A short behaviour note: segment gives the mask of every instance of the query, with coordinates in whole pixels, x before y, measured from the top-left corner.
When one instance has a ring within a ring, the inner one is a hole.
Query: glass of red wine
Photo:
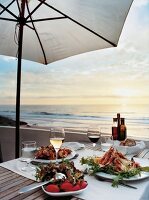
[[[101,134],[100,133],[100,129],[97,127],[89,127],[87,133],[87,135],[89,139],[93,144],[93,152],[96,153],[94,151],[96,144],[100,138]]]

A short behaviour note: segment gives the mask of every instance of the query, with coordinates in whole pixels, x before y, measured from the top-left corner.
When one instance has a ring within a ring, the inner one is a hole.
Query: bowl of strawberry
[[[55,183],[48,184],[47,186],[43,186],[42,188],[45,193],[52,196],[67,196],[81,193],[82,192],[86,189],[88,184],[85,180],[79,181],[78,182],[74,184],[70,182],[70,181],[66,179],[67,180],[65,180],[59,184]]]
[[[53,196],[66,196],[71,195],[78,194],[82,192],[86,189],[88,184],[87,181],[84,180],[84,173],[75,167],[73,161],[64,161],[60,163],[50,163],[47,165],[40,165],[36,170],[36,177],[38,181],[46,181],[52,179],[55,175],[57,173],[61,173],[65,175],[65,178],[63,178],[59,180],[55,180],[51,183],[46,184],[48,185],[42,186],[43,191],[47,194]]]

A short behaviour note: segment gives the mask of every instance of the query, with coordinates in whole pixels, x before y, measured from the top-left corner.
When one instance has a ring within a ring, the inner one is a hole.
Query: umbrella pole
[[[22,52],[23,36],[23,30],[25,21],[24,20],[25,4],[26,0],[22,0],[21,4],[20,15],[18,19],[19,21],[19,30],[18,47],[18,58],[17,75],[17,83],[16,100],[16,127],[15,144],[15,157],[17,158],[19,157],[20,143],[20,99],[21,83],[21,73],[22,57]]]

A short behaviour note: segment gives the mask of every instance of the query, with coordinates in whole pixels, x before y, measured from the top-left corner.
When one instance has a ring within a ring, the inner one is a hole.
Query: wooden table
[[[0,167],[0,200],[8,200],[12,199],[17,200],[23,200],[21,199],[28,200],[43,200],[48,199],[55,200],[55,198],[50,196],[50,197],[46,194],[43,192],[41,188],[33,190],[33,191],[27,193],[21,194],[18,193],[18,190],[24,186],[26,186],[35,182],[36,181],[31,180],[13,172],[9,170],[2,167]],[[56,198],[56,199],[67,200],[80,200],[82,199],[70,196],[68,197],[64,197]],[[86,148],[90,149],[92,148],[92,144],[91,143],[87,143],[86,146]],[[98,145],[96,149],[100,148],[99,147]]]
[[[2,167],[0,167],[0,199],[3,200],[23,200],[21,199],[28,200],[44,200],[49,199],[53,200],[56,198],[54,197],[50,197],[46,194],[43,192],[41,188],[33,190],[33,191],[27,193],[21,194],[18,193],[18,190],[24,186],[26,186],[34,182],[35,181],[26,178],[11,171]],[[68,200],[81,200],[80,198],[76,198],[71,196],[67,197],[63,197],[57,198],[55,199]]]
[[[0,200],[23,200],[21,199],[30,200],[43,200],[48,199],[53,200],[57,199],[66,200],[82,200],[79,198],[73,197],[71,196],[67,197],[63,197],[57,198],[49,196],[43,192],[41,188],[33,190],[33,191],[27,193],[21,194],[18,193],[18,190],[24,186],[26,186],[34,182],[34,181],[17,174],[9,170],[2,167],[0,167]],[[148,159],[149,157],[149,150],[145,149],[139,157],[143,157],[147,155],[148,155]],[[91,148],[91,146],[90,144],[86,144],[86,148]],[[97,145],[97,149],[99,148]]]

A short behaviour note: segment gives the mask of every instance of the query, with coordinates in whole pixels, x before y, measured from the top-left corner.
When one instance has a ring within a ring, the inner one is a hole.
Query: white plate
[[[57,159],[57,163],[58,162],[62,162],[62,160],[68,160],[73,159],[73,158],[76,154],[77,153],[73,150],[71,150],[72,152],[65,158],[61,159]],[[56,160],[52,160],[38,159],[35,158],[31,160],[36,162],[43,163],[48,163],[53,162],[53,164]]]
[[[144,179],[149,178],[149,173],[147,172],[141,172],[141,175],[137,175],[129,178],[128,180],[128,178],[124,178],[123,180],[128,181],[135,181]],[[117,175],[111,175],[103,172],[99,172],[95,174],[97,175],[95,176],[105,178],[112,180],[117,177],[115,176]]]
[[[128,178],[124,178],[123,180],[128,181],[135,181],[144,179],[149,178],[149,172],[141,172],[141,175],[137,175],[129,178],[128,180]],[[96,173],[96,176],[99,177],[106,178],[111,180],[117,176],[115,175],[111,175],[103,172],[100,172]],[[139,163],[142,167],[145,166],[149,166],[149,164],[148,160],[139,158],[136,158],[135,161]]]
[[[42,187],[43,191],[47,194],[51,196],[59,197],[62,196],[67,196],[76,195],[81,193],[85,190],[86,190],[87,187],[83,189],[75,191],[65,192],[61,192],[55,193],[46,191],[43,185]]]

